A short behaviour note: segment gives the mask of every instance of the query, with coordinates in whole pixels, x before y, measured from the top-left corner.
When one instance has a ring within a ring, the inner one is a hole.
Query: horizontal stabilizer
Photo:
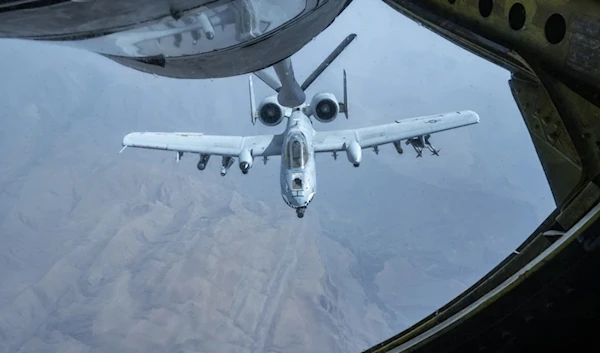
[[[251,121],[254,126],[257,119],[257,112],[255,102],[255,97],[253,87],[252,75],[250,75],[249,78],[249,90],[250,100],[251,120]]]
[[[347,71],[343,70],[343,102],[339,102],[340,112],[341,112],[345,114],[346,119],[348,119],[348,104],[347,83],[346,72]]]

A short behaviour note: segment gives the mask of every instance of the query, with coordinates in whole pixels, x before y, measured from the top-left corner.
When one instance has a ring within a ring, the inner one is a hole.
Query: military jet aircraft
[[[437,156],[438,152],[429,142],[431,134],[480,122],[478,114],[470,110],[466,110],[399,120],[386,124],[354,129],[331,131],[315,131],[312,118],[322,123],[332,122],[340,113],[344,113],[348,119],[348,102],[346,73],[344,69],[344,101],[339,103],[333,93],[325,92],[315,94],[309,104],[303,102],[295,107],[288,107],[279,103],[277,95],[268,96],[255,108],[252,75],[248,77],[251,108],[251,118],[253,123],[257,120],[267,126],[276,126],[287,118],[286,130],[279,134],[252,136],[228,136],[206,135],[201,133],[159,132],[132,132],[123,137],[121,153],[126,147],[132,147],[173,151],[177,153],[176,160],[180,160],[184,153],[193,153],[201,155],[197,166],[198,170],[205,170],[211,155],[222,156],[221,176],[225,176],[237,157],[239,168],[246,175],[253,166],[255,158],[262,157],[265,165],[269,156],[281,156],[280,171],[280,183],[282,198],[288,206],[295,209],[298,217],[302,218],[307,207],[313,199],[317,190],[317,183],[315,157],[315,153],[331,153],[337,159],[337,152],[345,151],[349,162],[355,167],[359,167],[362,160],[362,149],[371,148],[378,154],[380,145],[392,143],[399,154],[403,153],[400,141],[405,140],[414,146],[419,156],[425,145]],[[301,87],[305,89],[311,85],[305,83]],[[274,82],[274,78],[268,78],[267,82]],[[284,88],[280,87],[279,93],[284,92]],[[317,75],[311,75],[309,79]]]

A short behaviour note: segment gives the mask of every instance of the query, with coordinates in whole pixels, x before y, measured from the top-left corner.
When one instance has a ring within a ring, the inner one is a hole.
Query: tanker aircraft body
[[[295,83],[290,60],[286,59],[275,68],[284,86],[275,87],[275,80],[263,72],[257,75],[280,94],[265,97],[256,110],[254,99],[252,75],[249,79],[252,124],[258,119],[266,126],[276,126],[287,118],[286,129],[280,134],[249,136],[228,136],[206,135],[201,133],[159,132],[133,132],[126,135],[122,140],[123,149],[130,147],[175,151],[178,162],[185,153],[195,153],[201,155],[197,167],[204,171],[211,155],[222,156],[221,176],[225,176],[237,157],[240,170],[246,175],[256,159],[262,157],[265,165],[269,156],[280,156],[280,185],[282,197],[287,205],[295,209],[298,217],[302,218],[307,207],[313,199],[317,190],[317,181],[315,153],[332,153],[335,160],[339,151],[345,151],[349,162],[355,167],[359,167],[362,160],[362,149],[371,148],[378,154],[380,145],[392,143],[398,153],[403,154],[401,143],[404,139],[407,145],[412,145],[420,158],[425,147],[439,157],[438,151],[429,142],[430,134],[478,123],[480,118],[476,112],[466,110],[399,120],[386,124],[354,129],[331,131],[315,131],[312,118],[322,123],[332,122],[341,112],[348,118],[346,75],[344,70],[344,101],[340,103],[332,93],[325,92],[314,95],[309,105],[303,102],[304,91],[310,84],[305,81],[302,86],[296,84],[296,88],[301,88],[301,92],[285,86],[285,77],[293,79],[289,86]],[[320,67],[324,69],[340,53],[333,52]],[[289,97],[296,97],[296,101],[302,103],[292,107],[287,106],[281,101],[295,101]],[[314,81],[320,72],[309,77]]]
[[[144,72],[172,78],[199,79],[236,76],[263,69],[291,56],[333,23],[334,19],[350,4],[351,0],[332,1],[314,0],[118,0],[109,1],[70,0],[0,0],[0,38],[9,38],[50,42],[58,45],[79,48],[102,55],[122,65]]]

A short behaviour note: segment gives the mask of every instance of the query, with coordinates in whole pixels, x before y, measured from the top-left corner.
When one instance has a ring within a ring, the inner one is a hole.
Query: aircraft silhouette
[[[357,35],[353,34],[345,39],[300,86],[295,79],[290,57],[276,64],[274,68],[281,84],[264,71],[253,73],[276,91],[276,95],[268,96],[256,107],[255,102],[252,75],[249,76],[249,90],[251,105],[251,120],[254,125],[257,119],[266,126],[276,126],[287,118],[286,130],[279,134],[252,136],[228,136],[206,135],[202,133],[152,132],[132,132],[123,137],[121,153],[126,147],[133,147],[173,151],[177,151],[177,162],[186,153],[196,153],[201,156],[197,166],[199,170],[205,170],[211,155],[222,156],[221,176],[225,176],[234,162],[234,158],[238,158],[240,170],[246,175],[252,167],[255,158],[262,157],[265,165],[269,156],[281,156],[280,171],[281,196],[287,205],[295,209],[298,217],[302,218],[307,207],[316,195],[317,185],[315,154],[328,152],[337,160],[337,152],[345,151],[349,162],[355,167],[359,167],[362,160],[362,149],[371,148],[378,154],[380,145],[392,143],[398,153],[403,154],[401,140],[414,147],[418,157],[422,156],[422,150],[427,146],[435,156],[440,154],[429,142],[430,134],[478,123],[480,118],[476,112],[466,110],[399,120],[386,124],[354,129],[331,131],[315,131],[312,118],[322,123],[332,122],[341,112],[348,118],[348,101],[346,71],[344,69],[344,100],[340,103],[332,93],[324,92],[314,95],[309,103],[305,102],[305,91],[310,85]]]

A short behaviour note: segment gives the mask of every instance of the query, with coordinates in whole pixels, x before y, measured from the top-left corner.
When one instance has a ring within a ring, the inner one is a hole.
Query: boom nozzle
[[[273,66],[281,84],[281,87],[278,94],[278,101],[281,105],[292,108],[302,105],[306,100],[306,94],[296,80],[293,69],[292,63],[290,58],[286,58]]]

